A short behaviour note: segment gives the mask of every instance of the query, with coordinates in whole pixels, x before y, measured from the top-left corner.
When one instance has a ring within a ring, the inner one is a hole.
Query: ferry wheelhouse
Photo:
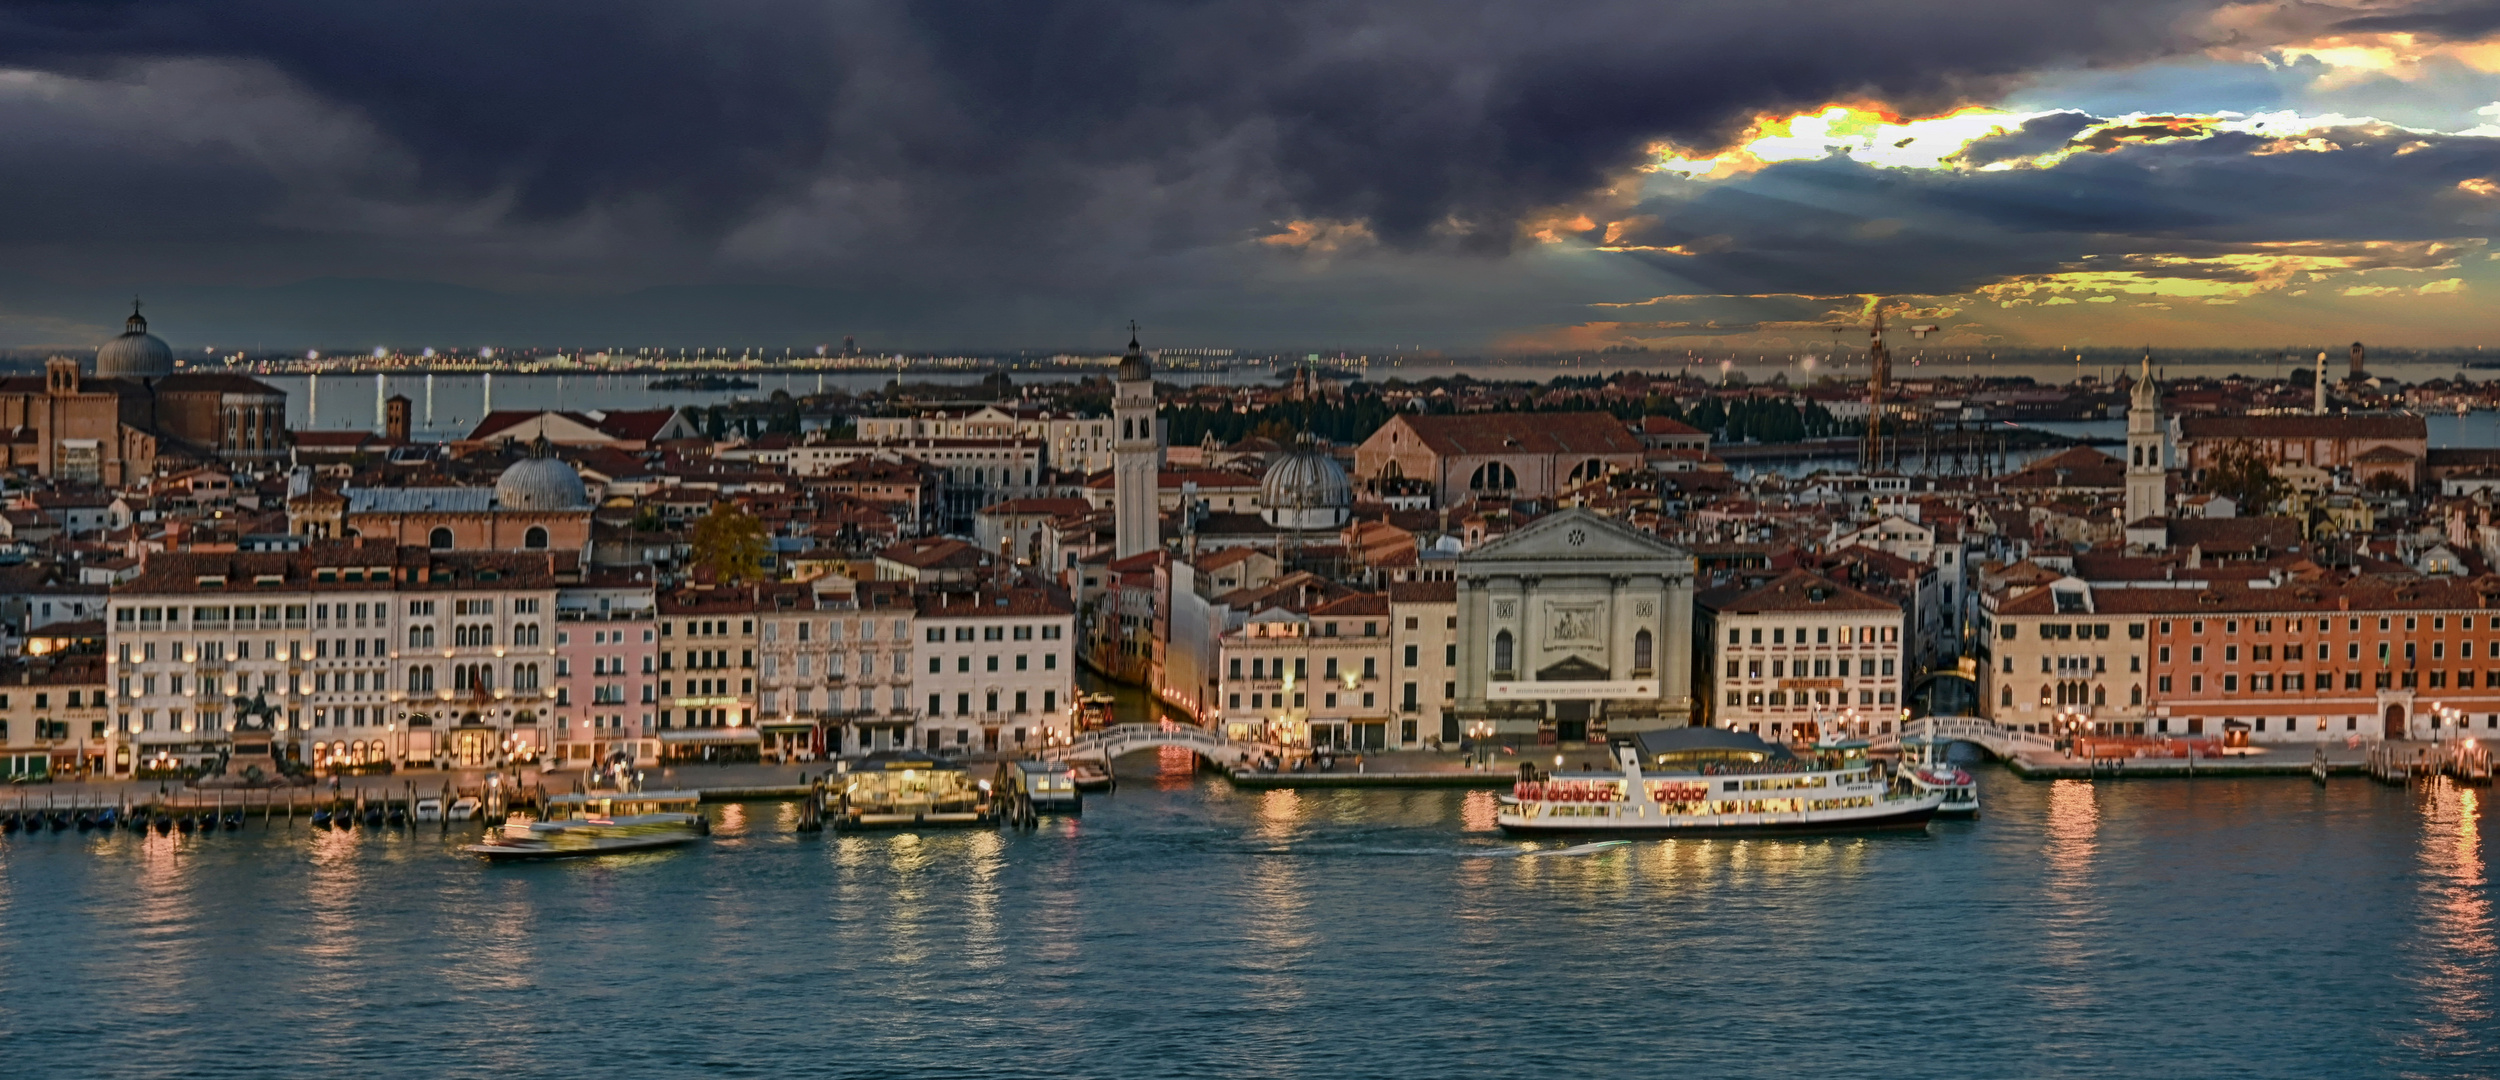
[[[466,846],[463,850],[496,861],[533,860],[593,856],[688,844],[709,834],[708,820],[699,811],[700,792],[689,791],[599,792],[550,797],[543,820],[515,816],[481,843]]]
[[[857,763],[845,762],[825,794],[825,818],[837,829],[887,828],[932,825],[974,826],[997,822],[997,805],[991,780],[975,780],[961,764],[931,757],[904,755],[876,755]]]
[[[1824,743],[1800,755],[1746,733],[1713,728],[1682,728],[1645,732],[1618,741],[1612,768],[1550,773],[1525,764],[1511,794],[1502,798],[1497,824],[1508,833],[1534,835],[1663,835],[1834,832],[1880,829],[1923,829],[1944,801],[1942,792],[1917,792],[1868,758],[1864,742]]]

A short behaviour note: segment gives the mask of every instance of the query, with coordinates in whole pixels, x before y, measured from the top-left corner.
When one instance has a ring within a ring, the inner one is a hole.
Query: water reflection
[[[2421,803],[2422,840],[2419,846],[2420,884],[2425,936],[2411,951],[2415,958],[2404,977],[2417,988],[2419,1033],[2406,1041],[2414,1048],[2439,1057],[2485,1058],[2494,1052],[2490,1031],[2494,944],[2488,881],[2479,838],[2480,793],[2440,780]]]
[[[2093,958],[2093,945],[2106,914],[2096,895],[2094,877],[2099,847],[2100,812],[2098,787],[2087,780],[2058,780],[2051,783],[2045,825],[2047,871],[2043,925],[2039,929],[2044,960],[2057,967],[2072,968],[2082,967]],[[2089,1008],[2095,999],[2087,979],[2065,978],[2048,981],[2043,991],[2057,1011],[2072,1012]]]

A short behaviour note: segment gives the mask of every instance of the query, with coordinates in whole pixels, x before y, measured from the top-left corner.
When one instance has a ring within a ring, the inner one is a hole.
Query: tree
[[[2281,500],[2287,486],[2272,474],[2270,464],[2254,445],[2245,440],[2237,440],[2221,447],[2204,475],[2204,486],[2207,492],[2228,497],[2248,515],[2264,515]]]
[[[690,538],[693,563],[711,569],[714,581],[725,584],[762,579],[763,560],[768,550],[764,528],[758,519],[731,502],[714,503],[709,513],[695,525]]]

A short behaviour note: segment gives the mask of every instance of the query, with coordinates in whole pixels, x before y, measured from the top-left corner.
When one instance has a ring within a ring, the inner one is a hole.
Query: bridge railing
[[[1899,739],[1921,739],[1929,737],[1973,742],[1982,746],[1999,758],[2019,752],[2052,752],[2055,747],[2054,739],[2048,735],[2025,731],[1978,717],[1925,717],[1903,722]]]
[[[1104,728],[1077,736],[1068,743],[1045,752],[1044,757],[1053,760],[1097,756],[1107,759],[1135,750],[1149,747],[1178,746],[1195,750],[1209,757],[1268,749],[1261,744],[1233,741],[1211,731],[1187,725],[1123,724]]]

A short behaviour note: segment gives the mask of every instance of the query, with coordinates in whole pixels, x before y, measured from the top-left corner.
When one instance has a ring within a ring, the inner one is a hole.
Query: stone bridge
[[[1212,762],[1224,765],[1240,764],[1245,755],[1254,758],[1276,749],[1263,743],[1233,741],[1206,729],[1173,722],[1157,724],[1119,724],[1079,735],[1068,744],[1047,750],[1043,756],[1049,760],[1093,759],[1107,762],[1130,753],[1176,746],[1188,749]]]
[[[1891,749],[1903,742],[1922,741],[1931,736],[1936,739],[1970,742],[1980,746],[1999,759],[2008,758],[2019,752],[2054,752],[2054,740],[2048,735],[2023,731],[1982,718],[1951,716],[1947,717],[1926,717],[1905,721],[1898,736],[1880,737],[1875,741],[1877,748]]]

